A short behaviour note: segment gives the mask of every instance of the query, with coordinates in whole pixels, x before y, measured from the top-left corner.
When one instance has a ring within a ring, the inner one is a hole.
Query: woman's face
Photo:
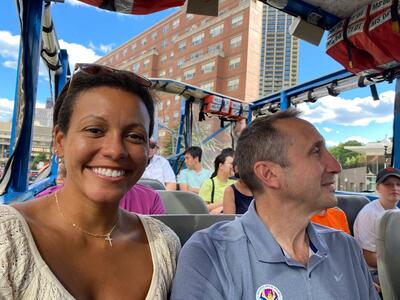
[[[108,87],[98,87],[80,93],[75,102],[67,134],[63,133],[56,127],[55,142],[59,152],[63,157],[66,171],[65,186],[71,187],[92,200],[103,202],[119,200],[137,181],[141,176],[146,166],[148,151],[148,138],[150,119],[148,112],[141,98],[131,93],[119,89]]]
[[[231,156],[227,156],[225,159],[224,163],[220,165],[220,172],[223,172],[224,175],[228,177],[232,176],[234,175],[233,166],[233,157]]]

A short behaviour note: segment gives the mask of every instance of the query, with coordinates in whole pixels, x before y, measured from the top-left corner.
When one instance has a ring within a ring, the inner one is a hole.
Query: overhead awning
[[[104,9],[121,13],[130,14],[142,15],[143,14],[150,14],[159,11],[167,9],[172,7],[181,6],[185,3],[185,0],[79,0],[79,1]]]

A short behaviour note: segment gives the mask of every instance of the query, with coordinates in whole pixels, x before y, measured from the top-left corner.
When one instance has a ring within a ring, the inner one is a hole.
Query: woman
[[[206,201],[209,212],[213,214],[218,214],[222,212],[222,203],[224,191],[227,186],[231,185],[234,181],[228,178],[233,175],[233,170],[232,166],[233,158],[233,152],[224,151],[216,157],[214,163],[214,171],[211,176],[211,178],[205,181],[200,188],[199,195]]]
[[[154,104],[149,89],[151,83],[146,79],[132,73],[95,65],[79,65],[70,83],[62,92],[56,102],[54,115],[58,121],[54,131],[54,145],[57,155],[63,160],[66,171],[63,187],[55,193],[26,203],[0,207],[0,267],[0,298],[39,299],[166,299],[175,268],[176,257],[180,247],[177,237],[168,227],[149,217],[132,214],[119,208],[120,199],[140,178],[146,166],[149,140],[154,128]]]
[[[253,199],[252,193],[245,183],[240,179],[236,163],[235,165],[235,161],[233,164],[233,168],[235,172],[235,176],[238,180],[231,185],[226,188],[224,192],[223,203],[223,210],[224,214],[243,214],[247,211],[250,204]]]

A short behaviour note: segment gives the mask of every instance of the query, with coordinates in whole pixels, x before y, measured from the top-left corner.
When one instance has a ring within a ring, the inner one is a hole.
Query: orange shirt
[[[346,214],[340,208],[334,207],[336,208],[329,208],[327,209],[325,214],[321,216],[321,212],[315,215],[310,219],[312,222],[332,228],[336,229],[341,230],[349,234],[350,234],[349,226],[347,220]]]

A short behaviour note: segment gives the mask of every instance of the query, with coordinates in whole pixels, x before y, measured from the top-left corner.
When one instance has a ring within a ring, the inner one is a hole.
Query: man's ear
[[[279,181],[280,176],[279,175],[281,171],[281,167],[277,164],[269,161],[259,161],[254,164],[254,165],[253,169],[255,174],[260,181],[266,186],[270,188],[277,189],[281,187],[280,179]]]
[[[54,128],[54,132],[53,143],[54,150],[57,156],[61,158],[62,157],[64,157],[64,146],[63,148],[65,134],[63,133],[58,125],[57,124]]]

